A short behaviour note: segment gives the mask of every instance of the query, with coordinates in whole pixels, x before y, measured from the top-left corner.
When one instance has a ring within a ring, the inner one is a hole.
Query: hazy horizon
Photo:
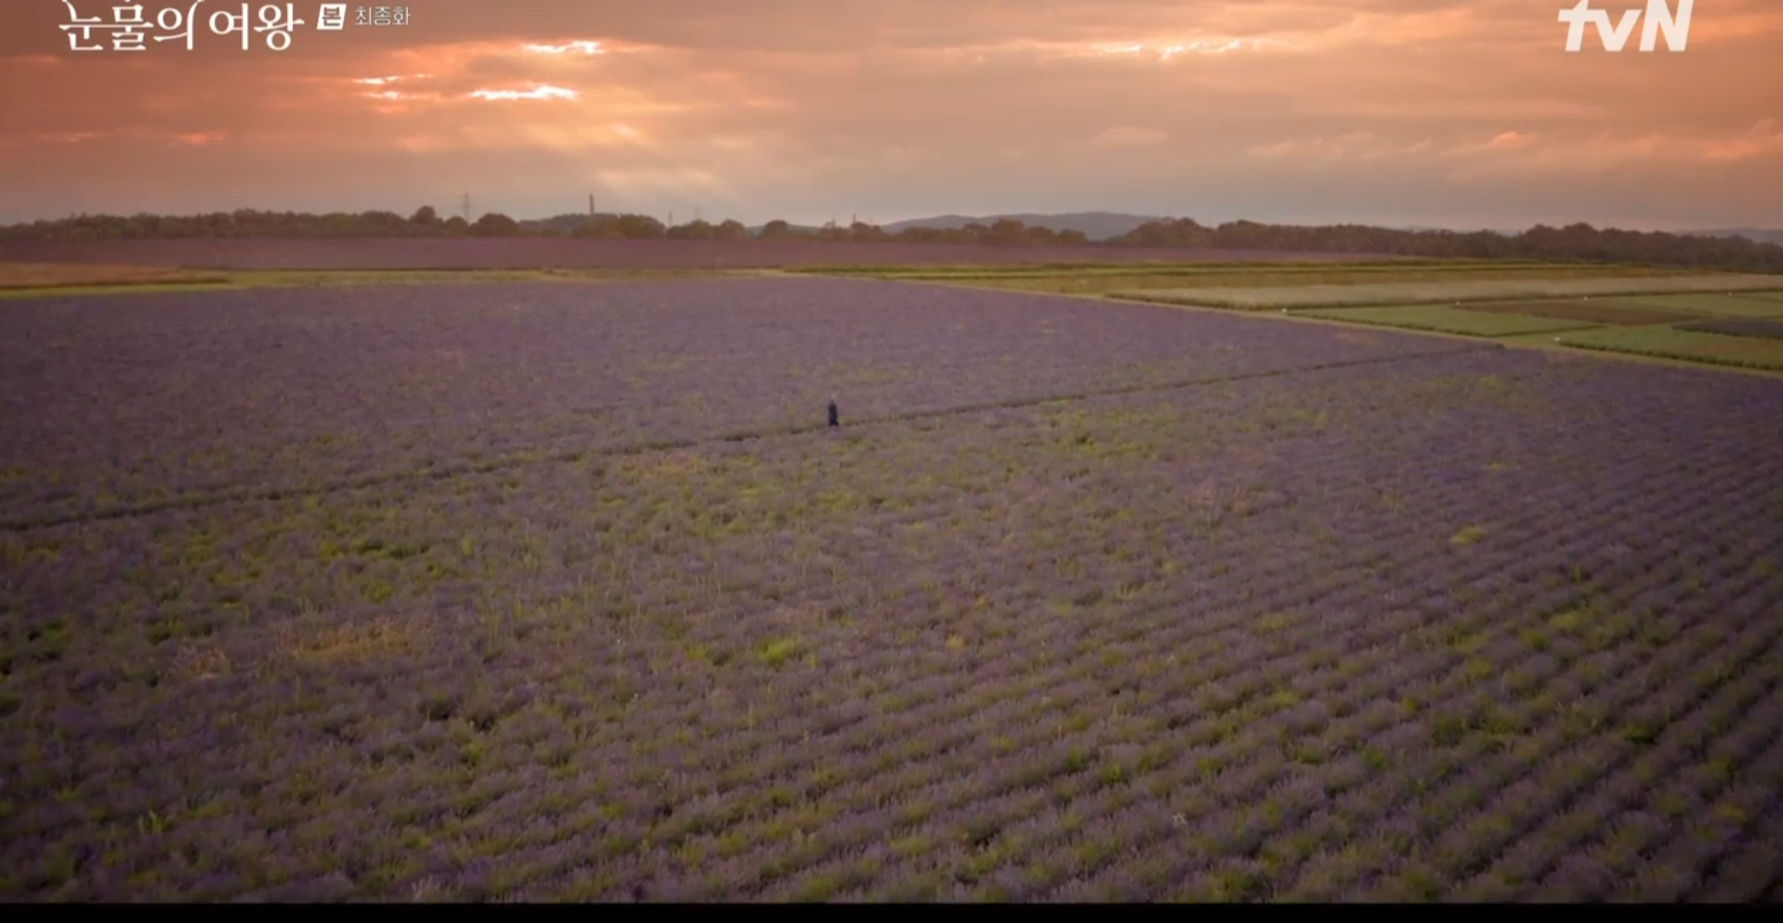
[[[417,0],[408,26],[359,26],[316,32],[317,2],[296,3],[303,25],[283,53],[209,34],[205,2],[193,48],[150,40],[146,52],[70,51],[64,0],[0,0],[0,222],[139,212],[435,210],[456,215],[467,191],[473,210],[533,219],[584,211],[592,193],[600,210],[814,225],[857,217],[880,225],[933,216],[1098,211],[1222,221],[1510,229],[1579,222],[1641,230],[1776,228],[1783,219],[1783,84],[1763,80],[1783,42],[1783,4],[1749,0],[1698,1],[1685,53],[1639,52],[1640,27],[1622,54],[1606,53],[1588,31],[1583,53],[1567,54],[1559,0],[1271,0],[1171,3],[1154,0],[835,0],[513,1]],[[113,1],[73,0],[81,16],[110,18]],[[145,19],[192,3],[147,0]],[[1636,0],[1603,0],[1613,13]]]

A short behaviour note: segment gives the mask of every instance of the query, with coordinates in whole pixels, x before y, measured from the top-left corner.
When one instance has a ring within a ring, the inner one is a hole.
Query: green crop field
[[[1689,294],[1619,297],[1614,300],[1616,304],[1645,308],[1686,312],[1723,317],[1767,317],[1783,315],[1783,292],[1742,292],[1738,294]]]
[[[1313,257],[1299,261],[1144,261],[1109,263],[939,264],[881,264],[794,266],[784,271],[797,274],[864,276],[913,280],[1019,278],[1026,277],[1154,274],[1161,275],[1197,275],[1263,270],[1280,273],[1320,273],[1338,269],[1355,273],[1395,273],[1411,270],[1422,272],[1462,272],[1534,270],[1584,270],[1594,268],[1528,260],[1513,261],[1412,259],[1337,261]],[[1638,267],[1614,267],[1643,272],[1666,272]]]
[[[1564,334],[1557,338],[1562,345],[1577,348],[1749,368],[1783,371],[1783,341],[1763,338],[1699,332],[1668,327],[1664,328],[1603,329]]]
[[[1553,298],[1611,296],[1626,296],[1763,290],[1783,287],[1783,276],[1730,274],[1641,278],[1506,279],[1339,285],[1321,284],[1294,286],[1243,288],[1236,287],[1162,290],[1130,290],[1110,292],[1111,297],[1160,303],[1251,310],[1389,306],[1447,302],[1486,301],[1527,298]]]

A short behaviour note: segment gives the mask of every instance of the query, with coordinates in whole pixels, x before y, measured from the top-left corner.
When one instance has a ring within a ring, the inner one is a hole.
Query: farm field
[[[1756,369],[1783,371],[1783,339],[1693,330],[1684,325],[1670,327],[1580,331],[1560,335],[1559,342],[1563,345],[1577,348]]]
[[[826,279],[691,279],[668,284],[347,287],[63,298],[10,302],[0,310],[0,362],[10,373],[0,425],[19,437],[0,445],[0,525],[119,514],[202,498],[229,499],[451,474],[469,468],[591,451],[663,447],[698,439],[798,432],[819,424],[828,395],[839,394],[855,421],[1274,372],[1455,348],[1415,337],[1291,338],[1236,318],[1201,318],[1138,304],[1086,305],[1005,293]]]
[[[120,286],[202,285],[226,281],[225,277],[212,273],[200,273],[165,267],[126,266],[102,264],[0,262],[0,292],[23,289],[52,289],[85,286],[101,287]]]
[[[269,288],[303,288],[375,285],[379,286],[533,282],[580,283],[755,276],[763,271],[727,269],[563,269],[367,270],[189,270],[80,264],[25,264],[0,262],[0,300],[36,299],[47,295],[66,296],[111,294],[219,292]]]
[[[565,238],[278,239],[221,238],[66,241],[0,240],[0,262],[76,263],[242,270],[404,270],[590,268],[633,269],[704,269],[876,264],[889,265],[956,264],[1008,265],[1057,263],[1230,262],[1382,261],[1392,258],[1375,255],[1321,254],[1315,257],[1281,252],[1125,248],[1090,246],[1017,246],[789,241],[596,240]]]
[[[1516,261],[1440,260],[1395,260],[1379,262],[1151,264],[1140,266],[889,267],[844,267],[795,270],[897,281],[939,282],[973,287],[1055,294],[1098,295],[1152,289],[1268,288],[1294,286],[1431,282],[1627,278],[1660,278],[1684,275],[1682,271],[1645,267],[1593,265],[1588,266]]]
[[[1160,303],[1245,310],[1266,310],[1415,305],[1431,303],[1614,296],[1617,303],[1630,303],[1628,296],[1783,290],[1783,276],[1746,274],[1701,275],[1637,278],[1606,278],[1598,273],[1581,278],[1539,279],[1479,279],[1462,281],[1388,282],[1378,284],[1296,285],[1275,287],[1144,289],[1109,292],[1111,297]]]
[[[1561,301],[1544,301],[1507,304],[1469,304],[1460,310],[1470,313],[1484,313],[1544,318],[1590,325],[1615,326],[1637,326],[1698,320],[1703,315],[1621,305],[1602,299],[1572,299]]]
[[[0,898],[18,900],[957,900],[1779,900],[1783,886],[1783,434],[1768,424],[1783,382],[1375,330],[970,289],[837,278],[238,290],[0,303],[0,478]],[[830,393],[842,404],[841,430],[821,425]]]
[[[1738,318],[1724,318],[1707,321],[1700,321],[1677,325],[1680,330],[1738,336],[1745,336],[1769,339],[1783,339],[1783,320],[1750,319]]]
[[[1055,293],[1090,294],[1141,287],[1262,287],[1290,285],[1487,279],[1622,278],[1663,277],[1677,273],[1649,268],[1468,261],[1357,260],[1340,262],[1151,262],[1123,265],[1068,263],[1025,265],[913,268],[909,266],[803,266],[780,269],[699,268],[390,269],[302,270],[256,269],[185,270],[154,267],[72,263],[50,264],[0,262],[0,299],[37,297],[42,294],[105,294],[134,291],[148,284],[167,292],[371,284],[427,284],[540,281],[573,282],[740,276],[785,273],[903,281],[943,282],[982,288]]]
[[[1420,272],[1542,271],[1575,272],[1587,268],[1535,261],[1503,260],[1494,261],[1380,257],[1350,260],[1338,266],[1304,253],[1296,260],[1259,266],[1243,260],[1132,264],[1082,263],[1053,263],[1014,265],[851,265],[788,267],[794,273],[864,277],[898,281],[952,281],[1049,279],[1064,275],[1101,278],[1129,276],[1137,272],[1155,275],[1197,277],[1230,273],[1234,270],[1266,270],[1287,274],[1314,274],[1336,270],[1349,274]],[[1662,274],[1666,271],[1632,267],[1612,267],[1613,271]]]
[[[1508,312],[1477,312],[1446,305],[1356,308],[1297,311],[1298,315],[1358,324],[1392,327],[1485,337],[1497,337],[1578,329],[1593,325],[1575,320],[1559,319]]]
[[[1783,292],[1751,291],[1735,295],[1719,294],[1662,295],[1650,296],[1619,297],[1614,300],[1616,304],[1652,309],[1674,311],[1717,317],[1783,317]]]

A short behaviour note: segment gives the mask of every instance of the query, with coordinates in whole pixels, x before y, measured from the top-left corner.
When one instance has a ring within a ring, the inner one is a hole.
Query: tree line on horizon
[[[47,241],[218,238],[558,237],[619,240],[809,240],[862,243],[890,242],[1033,246],[1087,246],[1326,253],[1359,253],[1440,258],[1523,259],[1657,264],[1746,271],[1783,272],[1783,246],[1735,237],[1713,237],[1596,228],[1583,222],[1556,228],[1540,224],[1515,235],[1489,231],[1401,230],[1359,225],[1302,226],[1236,221],[1209,227],[1188,218],[1147,222],[1118,237],[1092,243],[1082,232],[1027,225],[1013,219],[968,224],[958,229],[907,228],[894,233],[864,222],[804,229],[776,219],[755,230],[731,218],[715,223],[699,219],[672,226],[652,216],[632,213],[571,214],[536,220],[517,220],[501,213],[487,213],[472,222],[458,216],[444,218],[426,205],[407,218],[390,211],[317,214],[250,210],[193,215],[85,215],[0,226],[0,239]]]

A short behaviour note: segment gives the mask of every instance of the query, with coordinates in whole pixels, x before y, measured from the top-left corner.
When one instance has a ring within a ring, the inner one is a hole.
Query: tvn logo
[[[1589,0],[1579,0],[1577,6],[1559,11],[1559,21],[1569,26],[1565,52],[1576,53],[1582,50],[1586,24],[1594,24],[1604,49],[1608,52],[1622,52],[1638,21],[1642,21],[1642,10],[1630,9],[1623,12],[1619,24],[1612,26],[1609,11],[1591,8]],[[1675,14],[1666,0],[1648,0],[1639,51],[1654,52],[1659,34],[1663,32],[1668,49],[1674,53],[1686,51],[1692,12],[1693,0],[1677,0]]]

